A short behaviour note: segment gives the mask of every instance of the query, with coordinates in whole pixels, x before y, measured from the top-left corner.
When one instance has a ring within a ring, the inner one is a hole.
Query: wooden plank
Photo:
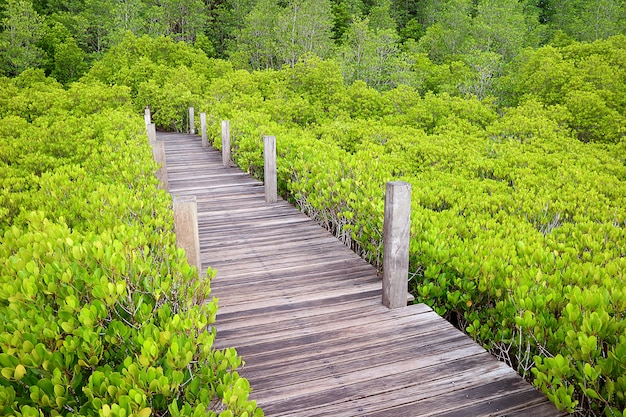
[[[259,324],[271,323],[285,320],[289,320],[307,317],[325,316],[327,314],[331,314],[345,311],[367,309],[378,305],[376,297],[372,297],[363,299],[362,298],[345,303],[332,303],[334,304],[325,303],[314,308],[305,308],[298,310],[291,310],[279,312],[274,312],[271,314],[264,314],[260,313],[253,316],[255,324],[249,325],[253,320],[243,320],[238,316],[234,316],[218,311],[218,319],[215,326],[219,331],[223,330],[244,329],[245,332],[247,327],[253,327]]]
[[[358,285],[364,283],[379,282],[379,278],[374,275],[361,264],[352,268],[348,266],[340,266],[338,269],[345,271],[342,276],[337,276],[333,270],[323,270],[319,271],[311,270],[306,270],[296,273],[290,271],[286,271],[280,274],[265,274],[251,275],[251,277],[242,277],[238,279],[232,279],[228,281],[220,280],[211,287],[218,291],[229,291],[229,297],[239,298],[240,295],[246,295],[246,293],[252,293],[256,297],[263,297],[265,292],[269,295],[275,290],[274,287],[281,284],[283,289],[290,289],[295,292],[302,292],[296,290],[303,287],[309,289],[327,285],[331,286],[346,285],[345,280],[350,280],[350,285]]]
[[[386,417],[390,415],[397,417],[410,417],[418,415],[443,415],[453,413],[464,416],[484,416],[505,415],[499,412],[497,406],[491,407],[490,403],[501,397],[504,403],[511,404],[515,403],[521,406],[534,406],[538,400],[536,391],[525,381],[516,375],[511,376],[504,379],[494,380],[479,374],[482,383],[474,385],[470,387],[441,394],[434,397],[426,398],[414,402],[368,414],[371,417]],[[471,408],[480,407],[481,404],[486,405],[480,410],[475,410],[477,414],[472,414]]]
[[[309,270],[313,267],[322,267],[327,266],[331,263],[348,264],[358,265],[355,260],[349,261],[344,259],[340,256],[330,256],[326,259],[316,258],[315,260],[311,260],[308,266],[295,265],[287,260],[280,260],[271,263],[273,270],[259,271],[259,264],[244,264],[238,265],[233,262],[222,262],[209,255],[201,254],[203,264],[208,263],[217,270],[220,277],[215,279],[240,279],[244,276],[254,276],[264,272],[271,273],[283,273],[287,271],[292,271],[296,269],[303,270]],[[229,277],[225,276],[229,273]]]
[[[349,326],[348,330],[342,329],[328,333],[320,332],[302,335],[293,339],[284,339],[285,344],[277,345],[267,345],[268,349],[260,350],[255,347],[261,341],[251,341],[247,346],[245,341],[237,342],[239,348],[244,348],[251,346],[251,350],[256,349],[258,353],[248,356],[250,366],[273,367],[276,363],[285,365],[287,358],[303,357],[309,355],[315,360],[324,359],[326,355],[330,357],[336,356],[338,352],[345,352],[363,348],[376,348],[381,341],[372,339],[370,332],[363,334],[362,330]],[[411,324],[396,325],[391,328],[380,329],[376,334],[382,340],[396,340],[402,342],[409,340],[416,335],[421,338],[430,338],[433,333],[439,334],[449,329],[439,320],[420,320],[419,325]],[[233,332],[235,338],[249,331],[248,329],[237,329],[239,333]],[[277,348],[281,353],[280,357],[273,355]],[[307,345],[301,345],[302,339],[306,339]],[[458,333],[451,332],[452,335],[458,335]],[[272,343],[273,339],[265,339]],[[218,325],[218,332],[221,332]]]
[[[248,360],[244,374],[265,390],[289,386],[302,381],[309,382],[314,380],[317,375],[329,375],[329,369],[332,375],[345,375],[350,372],[354,372],[371,369],[378,366],[391,367],[396,371],[407,367],[411,370],[415,369],[415,364],[409,363],[415,354],[415,349],[422,349],[429,352],[432,360],[443,352],[450,351],[456,353],[459,348],[458,343],[461,336],[452,334],[443,337],[439,332],[434,332],[418,337],[414,335],[412,337],[395,340],[392,347],[379,343],[374,346],[358,344],[343,344],[341,350],[337,350],[332,354],[326,351],[320,354],[304,349],[296,355],[286,356],[282,353],[278,355],[284,359],[271,365],[255,366],[254,360]],[[369,375],[373,380],[380,376],[377,371]],[[364,376],[361,372],[357,378],[358,382],[364,381]]]
[[[381,411],[387,411],[391,408],[419,401],[426,398],[436,397],[445,393],[474,386],[478,383],[475,378],[476,372],[480,372],[484,379],[491,380],[498,380],[509,375],[507,368],[496,364],[485,365],[484,358],[478,355],[470,355],[448,362],[436,363],[414,370],[385,374],[374,379],[359,379],[357,383],[341,386],[341,397],[332,400],[327,395],[325,399],[318,396],[328,394],[323,391],[309,395],[303,395],[290,401],[278,401],[270,403],[266,408],[273,415],[288,415],[293,401],[305,402],[309,407],[299,411],[298,415],[304,417],[308,416],[331,415],[341,417],[356,416]],[[349,399],[344,402],[343,398]],[[372,394],[373,389],[377,391]]]
[[[291,311],[308,308],[315,308],[322,305],[335,304],[350,303],[356,300],[372,299],[371,300],[377,299],[380,295],[380,289],[366,293],[359,292],[355,293],[330,296],[326,296],[323,298],[311,298],[297,303],[269,306],[260,306],[254,302],[247,306],[242,307],[238,304],[228,306],[224,306],[220,300],[220,309],[218,313],[218,317],[226,316],[229,318],[245,319],[261,313],[272,314],[285,311]]]
[[[372,284],[367,286],[357,287],[348,287],[335,290],[335,289],[313,294],[279,295],[270,299],[258,300],[254,300],[247,302],[230,303],[226,298],[226,294],[221,296],[219,304],[221,308],[227,311],[239,311],[253,308],[260,309],[266,309],[273,311],[284,309],[289,307],[296,308],[304,302],[314,299],[323,300],[323,299],[350,296],[362,297],[372,294],[381,295],[380,285]]]
[[[356,337],[361,334],[376,334],[376,331],[385,332],[390,325],[394,324],[399,329],[408,330],[412,328],[421,328],[420,322],[409,308],[396,315],[386,314],[370,315],[367,311],[358,313],[351,317],[345,317],[339,316],[322,320],[318,318],[311,320],[312,323],[323,323],[323,326],[306,325],[307,319],[301,319],[301,325],[292,326],[289,322],[284,326],[278,323],[261,328],[257,334],[237,332],[236,343],[238,349],[267,342],[272,343],[277,340],[286,341],[296,338],[318,334],[325,339]],[[422,324],[429,320],[440,322],[448,332],[457,333],[463,337],[468,337],[456,331],[448,324],[442,323],[432,311],[429,316],[420,316]],[[367,330],[375,327],[371,332]],[[378,329],[383,326],[386,329]],[[226,330],[226,335],[230,334]],[[409,334],[407,331],[402,333]]]
[[[524,417],[528,416],[537,417],[547,417],[562,416],[566,416],[571,415],[563,410],[558,411],[560,412],[555,413],[554,406],[550,403],[543,402],[541,403],[527,407],[523,407],[519,409],[507,412],[506,415],[508,417]]]
[[[278,404],[288,402],[297,402],[301,410],[316,404],[315,403],[303,404],[306,398],[316,398],[320,400],[325,397],[325,403],[344,402],[349,386],[358,387],[354,392],[358,390],[360,395],[369,396],[383,394],[375,382],[382,376],[402,374],[409,372],[417,376],[417,370],[435,362],[435,356],[446,357],[450,359],[454,356],[474,356],[471,349],[466,350],[460,349],[456,351],[449,349],[436,348],[432,354],[418,358],[414,357],[403,361],[393,361],[381,364],[367,365],[367,358],[349,363],[336,365],[333,363],[325,368],[317,369],[305,369],[294,378],[282,375],[273,379],[277,384],[269,389],[257,390],[256,394],[268,404]],[[454,374],[449,367],[445,367],[439,376],[446,377]],[[394,396],[398,393],[386,391],[387,396]]]

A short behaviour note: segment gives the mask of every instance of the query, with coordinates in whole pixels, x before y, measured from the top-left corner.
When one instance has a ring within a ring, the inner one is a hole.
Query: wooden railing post
[[[144,119],[146,126],[146,127],[152,123],[151,120],[151,112],[149,106],[146,106],[144,115]]]
[[[207,149],[208,145],[207,129],[206,120],[206,115],[205,111],[200,113],[201,127],[202,147]]]
[[[198,226],[197,203],[196,196],[184,196],[180,197],[174,197],[173,202],[174,226],[176,237],[177,245],[185,250],[189,264],[196,268],[200,277],[203,274],[200,256],[199,235]]]
[[[189,107],[189,133],[193,135],[194,133],[195,135],[195,126],[194,113],[194,109],[193,107]]]
[[[147,132],[149,143],[152,145],[157,140],[156,137],[156,127],[154,123],[149,123],[147,126]]]
[[[382,286],[383,290],[382,301],[384,305],[391,309],[407,306],[410,227],[411,195],[411,184],[404,182],[387,182],[386,187],[384,218],[384,236],[383,279]]]
[[[230,136],[230,122],[227,120],[222,120],[221,125],[222,147],[222,153],[223,165],[227,168],[231,166],[231,157],[230,150],[231,152]]]
[[[273,136],[264,136],[264,177],[265,199],[269,204],[277,201],[277,176],[276,153],[276,138]]]
[[[166,162],[164,142],[155,140],[154,142],[151,142],[154,160],[159,166],[156,173],[156,178],[160,181],[162,189],[167,190],[168,186],[167,167]]]

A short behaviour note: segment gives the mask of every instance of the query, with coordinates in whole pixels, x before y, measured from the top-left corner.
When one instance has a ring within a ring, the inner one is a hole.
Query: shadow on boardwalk
[[[543,396],[515,373],[422,303],[390,311],[381,304],[381,282],[373,268],[298,210],[283,201],[265,204],[263,185],[237,168],[224,168],[219,151],[203,149],[198,136],[159,133],[159,139],[165,142],[169,190],[174,195],[196,195],[202,264],[217,269],[217,276],[212,283],[213,295],[219,298],[217,347],[235,346],[246,362],[242,375],[249,379],[254,390],[252,396],[269,416],[556,416],[563,415]]]

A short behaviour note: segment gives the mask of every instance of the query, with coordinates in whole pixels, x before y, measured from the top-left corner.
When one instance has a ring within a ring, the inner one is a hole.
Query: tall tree
[[[35,2],[33,2],[33,6],[42,14],[49,14],[57,12],[67,12],[72,14],[76,14],[82,11],[84,6],[83,7],[84,0],[38,0]]]
[[[369,85],[378,89],[383,90],[394,87],[399,74],[404,68],[398,45],[399,37],[394,28],[382,28],[379,21],[372,26],[369,17],[354,21],[344,35],[343,43],[339,50],[338,57],[344,77],[349,84],[361,79]]]
[[[129,31],[136,35],[141,35],[144,31],[146,26],[145,13],[146,5],[140,0],[117,0],[113,2],[113,26],[115,30],[112,34],[112,43],[117,44],[122,39],[125,32]]]
[[[78,46],[73,37],[68,37],[63,42],[59,43],[55,46],[54,61],[54,68],[51,74],[54,77],[60,82],[66,84],[77,80],[87,70],[87,66],[85,62],[85,53]]]
[[[218,57],[224,57],[237,49],[236,38],[244,26],[244,22],[247,15],[258,1],[256,0],[204,0],[208,10],[208,23],[206,29],[206,33]]]
[[[333,19],[330,0],[289,0],[281,16],[279,23],[279,34],[278,38],[280,54],[283,62],[293,68],[300,58],[307,54],[312,53],[320,57],[330,56],[333,44],[331,34]]]
[[[361,0],[332,0],[333,26],[332,30],[333,34],[332,36],[335,41],[339,41],[351,23],[356,19],[362,17],[365,6]]]
[[[339,50],[338,57],[342,68],[342,72],[347,83],[351,83],[357,80],[363,80],[367,78],[366,72],[369,66],[372,53],[370,40],[372,36],[367,19],[358,19],[351,24],[344,35],[343,43]]]
[[[231,61],[234,61],[236,66],[253,69],[255,70],[279,67],[280,61],[278,57],[277,44],[277,29],[279,16],[283,10],[277,5],[275,0],[260,0],[244,18],[244,25],[236,34],[236,48],[229,53]]]
[[[428,22],[434,22],[426,30],[425,34],[419,41],[419,45],[422,51],[427,53],[433,62],[439,63],[453,59],[456,55],[465,53],[470,50],[473,44],[473,37],[471,36],[473,0],[430,0],[430,6],[432,9],[428,17]]]
[[[516,56],[527,41],[531,32],[538,23],[537,18],[528,23],[524,12],[523,5],[517,0],[479,0],[476,10],[476,15],[472,21],[472,27],[471,32],[476,42],[476,47],[483,52],[494,52],[502,55],[505,61],[509,61]],[[529,23],[534,26],[529,27]]]
[[[176,40],[191,42],[195,40],[196,34],[203,31],[208,18],[204,4],[202,0],[158,0],[157,4],[162,8],[163,12],[162,17],[166,32],[166,34]]]
[[[392,0],[392,13],[393,17],[396,21],[399,28],[405,27],[410,20],[415,19],[417,21],[420,15],[420,10],[424,8],[425,4],[424,0],[411,1],[409,0]]]
[[[29,68],[39,67],[43,63],[44,55],[44,51],[36,45],[43,38],[44,28],[43,19],[34,9],[30,0],[7,0],[4,10],[4,15],[2,22],[3,31],[0,35],[0,58],[2,61],[2,69],[7,75],[14,76]]]
[[[440,22],[445,21],[451,0],[424,0],[420,10],[416,11],[421,22],[426,28]],[[468,4],[463,3],[461,10],[466,11]]]
[[[85,0],[85,8],[80,14],[80,20],[81,32],[86,33],[86,39],[88,52],[102,53],[109,45],[110,32],[113,18],[111,9],[106,0]]]
[[[389,30],[397,30],[396,23],[391,15],[391,0],[379,0],[375,5],[370,8],[369,17],[369,25],[374,31]]]
[[[626,5],[623,1],[617,0],[564,0],[557,3],[552,3],[555,10],[553,17],[553,23],[556,29],[562,29],[571,36],[578,40],[587,41],[592,41],[600,39],[605,39],[609,37],[623,32],[626,28]]]

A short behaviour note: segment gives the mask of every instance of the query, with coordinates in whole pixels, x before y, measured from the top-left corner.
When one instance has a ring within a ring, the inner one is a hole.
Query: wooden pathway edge
[[[325,230],[285,201],[266,203],[264,185],[236,167],[224,168],[221,151],[203,147],[200,136],[158,132],[157,140],[164,143],[168,189],[174,197],[196,196],[202,268],[212,267],[218,272],[212,283],[212,294],[219,299],[216,347],[236,347],[246,363],[241,373],[253,386],[252,396],[269,416],[567,416],[515,372],[423,304],[390,310],[381,304],[381,281],[374,269]]]

